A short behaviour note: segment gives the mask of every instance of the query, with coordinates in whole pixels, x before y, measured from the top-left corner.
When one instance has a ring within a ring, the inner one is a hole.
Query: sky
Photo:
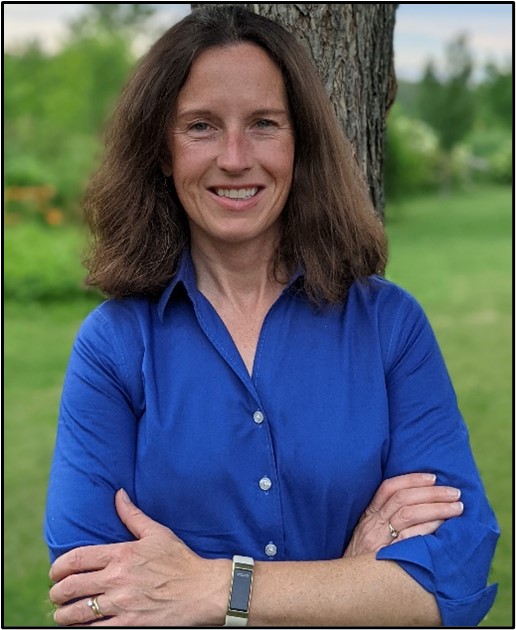
[[[399,79],[418,80],[427,61],[433,58],[439,67],[443,60],[446,44],[461,34],[465,35],[478,67],[483,66],[487,60],[499,63],[512,62],[512,49],[513,3],[417,3],[400,3],[397,13],[394,42],[396,72]],[[87,5],[80,3],[15,3],[3,2],[4,19],[3,32],[5,49],[10,50],[31,39],[39,39],[46,50],[52,52],[58,49],[66,36],[66,24],[86,9]],[[177,3],[155,3],[157,13],[154,17],[153,26],[156,36],[190,11],[190,5]],[[139,51],[144,52],[150,41],[143,38],[136,43]]]

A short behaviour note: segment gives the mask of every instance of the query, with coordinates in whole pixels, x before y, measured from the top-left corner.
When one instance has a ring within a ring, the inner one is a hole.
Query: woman
[[[226,625],[469,625],[480,621],[492,604],[496,589],[485,585],[498,531],[469,448],[467,434],[436,341],[418,304],[402,290],[380,278],[386,259],[384,233],[372,210],[365,185],[312,66],[295,39],[277,25],[235,6],[196,12],[168,31],[145,57],[123,93],[108,144],[104,164],[91,186],[85,209],[95,238],[89,279],[112,297],[88,317],[77,338],[65,381],[48,499],[46,533],[53,561],[51,599],[58,607],[54,619],[63,626],[84,623],[101,626]]]

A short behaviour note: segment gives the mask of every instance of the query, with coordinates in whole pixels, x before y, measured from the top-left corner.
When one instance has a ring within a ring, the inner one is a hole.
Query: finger
[[[382,520],[391,520],[395,514],[406,511],[410,512],[410,506],[426,505],[431,506],[438,503],[452,503],[457,502],[461,494],[458,489],[445,486],[435,486],[423,488],[411,488],[398,491],[389,499],[379,511],[379,515]]]
[[[400,475],[383,481],[374,496],[368,508],[372,512],[379,511],[395,493],[401,490],[417,487],[434,486],[436,479],[436,475],[428,473],[408,473],[410,474]]]
[[[109,563],[117,547],[118,543],[103,545],[96,545],[84,547],[79,547],[64,554],[55,560],[49,572],[50,579],[54,582],[58,582],[66,577],[70,575],[87,571],[96,571],[105,568]]]
[[[115,504],[118,515],[124,524],[136,538],[140,538],[162,532],[163,528],[169,530],[146,515],[144,512],[134,505],[125,491],[121,489],[115,494]]]
[[[103,595],[97,595],[96,600],[99,609],[103,616],[101,617],[96,617],[93,610],[88,604],[89,598],[83,598],[73,603],[62,606],[55,611],[54,616],[55,622],[62,626],[79,625],[92,622],[98,622],[105,621],[110,613],[107,598]]]
[[[451,503],[438,503],[409,506],[404,506],[389,519],[390,524],[400,533],[414,526],[419,526],[439,520],[442,521],[458,516],[463,513],[464,505],[460,502],[455,502]]]
[[[391,544],[394,544],[402,540],[405,540],[416,536],[433,534],[443,523],[443,520],[435,520],[411,527],[399,532],[398,538],[392,539]]]
[[[55,605],[62,606],[87,597],[92,593],[97,593],[104,592],[106,586],[102,579],[104,572],[86,572],[70,575],[55,584],[49,591],[49,599]]]

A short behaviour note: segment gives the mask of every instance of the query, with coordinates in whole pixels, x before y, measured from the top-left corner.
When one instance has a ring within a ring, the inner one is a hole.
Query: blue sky
[[[394,44],[396,70],[400,79],[417,79],[426,61],[432,57],[439,63],[443,59],[446,43],[462,33],[467,36],[470,47],[479,66],[490,60],[501,62],[512,60],[512,43],[513,3],[401,3],[397,12]],[[48,50],[56,50],[66,35],[66,22],[83,12],[88,5],[80,3],[4,3],[4,47],[9,49],[31,38],[38,38]],[[165,3],[155,5],[158,13],[154,20],[155,35],[159,34],[165,25],[169,25],[189,12],[189,4]],[[137,44],[142,52],[150,42],[142,38]]]

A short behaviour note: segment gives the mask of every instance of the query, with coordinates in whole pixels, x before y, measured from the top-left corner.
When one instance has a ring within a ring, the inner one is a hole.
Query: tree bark
[[[394,100],[396,89],[393,59],[393,36],[397,3],[273,3],[247,4],[239,3],[247,8],[276,21],[295,34],[305,46],[315,63],[342,127],[354,147],[357,158],[368,182],[373,203],[378,213],[383,217],[384,203],[383,176],[383,162],[387,111]],[[193,9],[203,5],[212,3],[191,3]]]

